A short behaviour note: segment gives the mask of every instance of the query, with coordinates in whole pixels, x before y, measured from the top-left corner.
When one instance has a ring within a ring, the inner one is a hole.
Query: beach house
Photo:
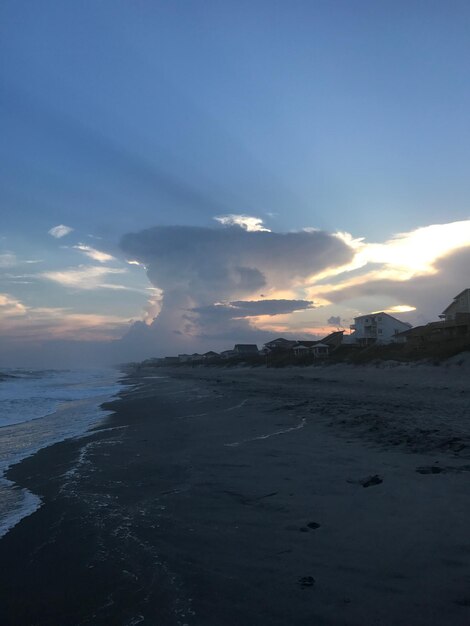
[[[282,338],[277,339],[273,340],[264,344],[263,351],[265,353],[276,351],[285,351],[290,350],[298,343],[295,341],[289,340]]]
[[[470,315],[470,288],[467,288],[454,297],[453,301],[443,312],[439,317],[447,322],[456,321],[463,318],[469,319]]]
[[[320,342],[317,341],[299,341],[291,348],[295,356],[298,357],[307,356],[305,355],[313,354],[313,347]]]
[[[350,337],[352,342],[362,346],[373,344],[373,343],[384,344],[393,342],[396,335],[412,328],[411,324],[403,322],[384,312],[378,312],[355,317],[354,322],[350,327],[353,332]]]
[[[236,356],[258,356],[259,352],[258,353],[258,348],[256,344],[235,344],[233,351]]]
[[[440,316],[441,321],[431,322],[425,325],[416,327],[398,334],[396,340],[401,343],[405,343],[416,349],[422,348],[431,344],[440,344],[467,345],[470,337],[470,288],[467,288],[454,297],[453,301],[443,312]]]

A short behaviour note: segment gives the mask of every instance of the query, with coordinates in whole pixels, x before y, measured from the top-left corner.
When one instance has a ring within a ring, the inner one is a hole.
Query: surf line
[[[231,407],[217,411],[222,413],[232,411],[242,407],[248,400],[247,398],[240,403]],[[182,416],[178,416],[178,419],[183,419],[204,416],[209,415],[209,414],[214,412],[214,410],[210,411],[197,414],[191,414]]]
[[[307,418],[302,418],[301,422],[297,425],[293,427],[286,429],[248,439],[243,440],[239,442],[227,443],[223,446],[230,447],[236,447],[245,443],[246,443],[258,440],[262,440],[267,439],[271,437],[276,436],[297,430],[301,429],[305,426],[307,422]]]

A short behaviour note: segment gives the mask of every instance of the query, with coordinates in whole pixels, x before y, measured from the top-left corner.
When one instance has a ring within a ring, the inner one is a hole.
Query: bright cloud
[[[68,226],[61,224],[51,228],[48,232],[49,234],[55,238],[61,238],[71,233],[74,229]]]
[[[419,276],[433,275],[438,272],[437,264],[440,259],[444,258],[458,250],[470,246],[470,220],[450,223],[431,225],[408,232],[398,234],[383,243],[368,243],[362,238],[355,239],[348,233],[339,232],[335,235],[355,252],[352,262],[325,270],[312,276],[307,292],[309,297],[318,297],[323,304],[329,304],[328,295],[348,289],[361,286],[382,281],[390,281],[395,282],[408,281]],[[326,279],[334,279],[334,282],[326,283]]]
[[[71,268],[64,270],[43,272],[39,275],[44,278],[60,284],[66,287],[72,287],[76,289],[91,290],[101,288],[119,288],[119,286],[106,284],[102,282],[104,278],[111,275],[124,274],[127,270],[119,268],[113,268],[98,266],[80,266],[77,268]]]
[[[84,253],[88,257],[92,259],[101,263],[104,263],[116,260],[115,257],[107,253],[81,243],[77,244],[72,247]]]
[[[229,214],[229,215],[215,217],[214,219],[220,223],[227,226],[238,226],[249,232],[272,232],[264,226],[262,219],[255,217],[244,215]]]
[[[76,313],[65,308],[31,307],[25,307],[21,317],[10,315],[2,316],[2,309],[0,305],[0,316],[2,323],[0,335],[9,339],[39,341],[61,339],[69,339],[75,341],[107,341],[119,338],[129,326],[130,320],[122,316],[90,313]]]
[[[2,326],[6,318],[15,318],[19,316],[23,316],[26,312],[26,307],[16,298],[8,294],[4,293],[0,293],[0,318],[2,321]]]
[[[383,312],[392,314],[401,313],[406,313],[411,312],[416,310],[416,307],[408,305],[396,305],[391,307],[383,309],[380,311],[374,311],[371,313],[378,313]]]
[[[470,220],[451,223],[431,225],[408,232],[398,234],[383,243],[368,243],[362,239],[354,239],[349,233],[336,233],[337,236],[355,250],[355,256],[350,264],[337,269],[329,275],[346,271],[350,271],[374,264],[382,266],[382,272],[386,278],[393,278],[397,280],[406,280],[418,274],[435,273],[434,263],[440,258],[459,248],[470,245]]]

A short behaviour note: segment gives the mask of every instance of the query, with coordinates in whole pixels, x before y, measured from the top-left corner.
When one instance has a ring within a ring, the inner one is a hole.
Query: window
[[[382,332],[382,329],[378,329],[378,334],[382,334],[383,330]]]
[[[378,321],[382,321],[382,317],[380,316],[378,316],[377,319]]]

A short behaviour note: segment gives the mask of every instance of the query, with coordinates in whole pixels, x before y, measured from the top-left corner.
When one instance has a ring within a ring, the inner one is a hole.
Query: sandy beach
[[[106,407],[115,411],[103,424],[83,437],[49,447],[10,469],[7,478],[41,496],[44,504],[37,512],[23,520],[0,541],[0,624],[7,626],[121,625],[188,626],[294,625],[299,626],[434,626],[467,626],[470,622],[470,369],[464,359],[447,365],[347,366],[271,369],[188,368],[143,370],[129,377],[134,385]]]

